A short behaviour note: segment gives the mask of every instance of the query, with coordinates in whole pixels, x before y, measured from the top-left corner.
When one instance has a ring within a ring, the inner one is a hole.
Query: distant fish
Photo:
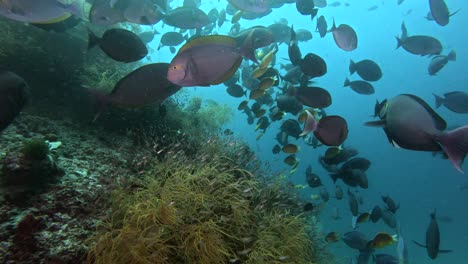
[[[241,10],[249,12],[258,13],[262,13],[266,12],[270,10],[269,3],[267,0],[228,0],[229,3],[238,9]]]
[[[413,240],[414,243],[422,247],[425,247],[427,251],[428,256],[432,259],[436,259],[439,253],[448,253],[453,251],[451,250],[442,250],[439,248],[440,242],[440,233],[436,217],[436,213],[434,212],[435,213],[431,213],[431,220],[429,226],[427,227],[426,234],[426,244],[424,245]]]
[[[183,29],[199,29],[209,24],[210,23],[210,19],[207,14],[206,14],[201,10],[197,8],[193,7],[179,7],[170,11],[165,15],[163,20],[165,24],[175,27]]]
[[[378,6],[376,5],[374,5],[370,7],[366,10],[369,11],[374,11],[378,9]]]
[[[428,72],[431,76],[435,75],[450,61],[455,61],[456,59],[456,54],[454,50],[453,50],[447,55],[439,55],[432,58],[428,68]]]
[[[433,94],[435,98],[435,107],[438,108],[442,105],[443,105],[448,109],[456,113],[468,113],[468,93],[460,91],[455,91],[453,92],[445,93],[442,97],[435,94]]]
[[[383,196],[381,197],[383,202],[386,204],[388,210],[395,214],[398,209],[399,209],[400,205],[400,204],[397,205],[393,199],[390,196],[386,195],[388,196]]]
[[[333,35],[336,45],[341,49],[345,51],[352,51],[356,49],[358,45],[358,40],[357,35],[353,28],[346,24],[341,24],[337,27],[336,28],[335,21],[333,21],[333,25],[331,31]]]
[[[327,0],[313,0],[313,2],[316,7],[323,8],[327,6]]]
[[[321,180],[319,176],[316,174],[312,172],[312,169],[310,165],[306,168],[306,182],[308,183],[309,187],[314,188],[318,187],[323,185]]]
[[[373,223],[375,223],[382,218],[382,212],[381,208],[377,205],[371,210],[370,219]]]
[[[160,43],[158,47],[158,50],[163,47],[166,46],[172,47],[177,46],[184,42],[187,38],[187,37],[178,32],[166,32],[161,36]]]
[[[304,29],[298,29],[300,30],[296,30],[297,41],[304,42],[312,39],[313,37],[312,33],[308,30]]]
[[[320,77],[326,74],[327,72],[327,65],[324,59],[318,55],[317,55],[313,53],[308,53],[299,61],[299,65],[303,74],[304,74],[312,78]]]
[[[425,151],[443,151],[448,157],[453,165],[458,171],[462,172],[461,166],[468,151],[468,126],[464,126],[450,131],[445,131],[447,124],[427,103],[417,96],[409,94],[401,94],[387,101],[385,105],[381,110],[379,115],[382,120],[375,122],[368,122],[367,125],[383,127],[387,137],[393,145],[410,150]]]
[[[442,45],[438,39],[428,36],[410,36],[403,39],[397,37],[397,49],[400,47],[413,54],[422,56],[429,55],[439,55],[442,50]]]
[[[369,246],[372,248],[376,249],[380,249],[392,244],[393,244],[398,241],[398,235],[389,235],[388,233],[382,232],[377,233],[374,238],[369,242]]]
[[[95,35],[92,31],[88,29],[88,34],[89,38],[88,43],[88,50],[96,46],[99,46],[103,52],[104,52],[111,58],[117,61],[122,62],[132,62],[137,61],[145,57],[148,53],[146,46],[136,34],[130,31],[124,29],[117,28],[113,29],[110,29],[105,32],[101,38]]]
[[[328,6],[333,7],[337,7],[341,5],[341,3],[337,1],[334,2],[330,3],[332,4],[328,4]]]
[[[336,232],[331,232],[327,234],[324,239],[327,243],[331,243],[338,242],[340,238],[338,233]]]
[[[343,242],[349,247],[353,249],[362,250],[366,249],[369,242],[364,233],[357,231],[352,231],[344,234],[342,237]]]
[[[385,208],[382,212],[382,219],[386,225],[390,227],[391,228],[397,228],[397,220],[395,216],[390,210],[386,209]]]
[[[375,90],[373,86],[368,82],[360,80],[351,81],[347,78],[346,78],[343,86],[345,87],[349,87],[354,91],[359,94],[366,95],[370,95],[375,93]]]
[[[302,15],[311,15],[314,9],[314,2],[311,0],[296,0],[296,8],[298,12]]]
[[[399,5],[403,3],[405,1],[403,0],[397,0],[397,4]]]
[[[27,95],[29,87],[23,78],[12,72],[8,71],[0,71],[0,132],[9,126],[21,111],[27,102],[29,96]]]
[[[188,42],[180,49],[178,53],[173,59],[169,68],[168,76],[168,80],[176,84],[183,86],[207,86],[221,83],[229,79],[238,69],[242,61],[242,57],[239,51],[236,41],[231,37],[219,35],[213,35],[196,38]]]
[[[324,16],[322,14],[317,20],[316,32],[317,30],[319,33],[321,38],[322,38],[326,35],[328,31],[327,30],[327,23]]]

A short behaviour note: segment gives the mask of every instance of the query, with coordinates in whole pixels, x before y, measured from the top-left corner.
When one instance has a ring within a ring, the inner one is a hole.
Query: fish
[[[233,24],[237,23],[242,17],[244,11],[240,10],[239,10],[232,16],[231,23]]]
[[[371,81],[371,82],[380,80],[382,76],[382,72],[381,69],[378,64],[371,60],[365,59],[367,60],[363,60],[356,63],[352,60],[350,60],[349,70],[351,75],[357,72],[357,73],[363,80],[367,81]]]
[[[243,101],[239,104],[238,109],[239,110],[244,110],[246,107],[247,109],[248,101]]]
[[[306,180],[308,184],[311,188],[315,188],[323,185],[322,184],[320,177],[316,174],[312,172],[312,169],[310,165],[306,168]]]
[[[166,13],[162,21],[167,25],[183,29],[198,29],[203,27],[207,25],[211,22],[207,14],[202,11],[201,9],[193,7],[179,7]]]
[[[342,188],[338,185],[336,185],[335,193],[335,197],[337,200],[341,200],[343,197],[343,192]]]
[[[325,202],[329,201],[330,195],[329,197],[329,193],[325,187],[322,187],[320,190],[320,196],[323,202]]]
[[[25,106],[28,102],[29,98],[29,92],[30,88],[24,79],[20,76],[13,72],[9,71],[0,71],[0,133],[10,125],[20,113]]]
[[[72,14],[81,19],[85,19],[84,13],[78,1],[72,2],[67,4],[56,0],[37,0],[33,1],[29,0],[16,0],[12,1],[0,1],[0,15],[9,19],[21,22],[28,23],[60,22],[68,18]]]
[[[224,135],[229,136],[234,134],[234,132],[233,131],[229,129],[225,129],[223,132]]]
[[[302,86],[297,88],[291,89],[290,93],[296,97],[301,103],[307,106],[314,108],[326,108],[332,104],[332,97],[328,91],[320,87],[316,87],[310,86],[311,87]]]
[[[333,21],[333,25],[330,31],[332,32],[336,45],[341,49],[345,51],[352,51],[356,49],[358,45],[358,38],[356,33],[352,27],[346,24],[341,24],[337,27],[336,28],[335,21]]]
[[[276,143],[272,150],[273,155],[274,154],[278,154],[281,150],[281,147],[277,144]]]
[[[333,7],[337,7],[341,5],[342,4],[338,1],[334,1],[336,2],[332,2],[331,4],[328,4],[328,6]]]
[[[439,24],[440,26],[444,26],[448,25],[450,16],[455,15],[459,10],[451,14],[449,12],[448,7],[444,0],[429,0],[430,10],[432,16],[438,25]]]
[[[255,26],[241,31],[233,37],[241,48],[241,52],[244,57],[254,62],[255,63],[259,63],[254,53],[255,49],[266,47],[274,42],[274,37],[273,33],[269,28],[262,26]],[[272,52],[275,53],[276,51]]]
[[[236,8],[247,12],[258,13],[264,13],[269,11],[270,9],[269,2],[266,0],[228,0],[229,3]]]
[[[408,250],[407,246],[406,241],[403,236],[400,225],[398,225],[398,241],[397,248],[398,262],[396,263],[401,264],[407,264],[409,263]]]
[[[369,11],[374,11],[378,9],[378,6],[376,5],[374,5],[370,7],[366,10]]]
[[[322,14],[317,20],[316,31],[319,32],[320,37],[322,38],[327,34],[328,30],[328,26],[324,16]]]
[[[126,21],[137,24],[142,25],[153,25],[157,23],[162,19],[164,15],[159,9],[160,8],[164,10],[166,6],[166,4],[164,0],[157,1],[149,0],[131,1],[133,0],[119,0],[116,6],[123,6],[120,9]]]
[[[172,47],[173,46],[177,46],[179,45],[187,39],[187,37],[178,32],[166,32],[161,36],[160,43],[157,49],[158,50],[160,50],[161,47],[168,46]]]
[[[285,158],[284,161],[287,165],[292,166],[296,164],[297,162],[298,164],[298,161],[295,156],[295,154],[291,154]]]
[[[401,5],[404,1],[405,0],[397,0],[397,5]]]
[[[169,66],[167,63],[155,63],[145,65],[135,70],[127,75],[117,82],[110,94],[105,94],[101,92],[90,90],[90,91],[95,97],[99,105],[97,114],[95,116],[94,121],[96,120],[108,104],[116,106],[129,108],[134,107],[139,107],[150,104],[160,104],[166,99],[179,91],[181,87],[168,81],[166,77]]]
[[[111,58],[117,61],[126,63],[130,62],[134,62],[142,59],[148,54],[148,50],[146,46],[136,34],[130,31],[123,29],[117,28],[106,30],[101,39],[92,32],[92,31],[88,29],[88,50],[89,50],[98,45],[102,51]]]
[[[154,38],[155,35],[160,33],[156,30],[154,29],[152,30],[143,32],[139,34],[138,35],[138,36],[143,42],[147,44],[151,42]]]
[[[397,205],[391,197],[387,195],[388,196],[383,196],[381,197],[383,202],[386,204],[387,208],[387,210],[391,211],[394,215],[400,206],[399,204]]]
[[[368,221],[370,217],[370,213],[369,212],[365,212],[365,213],[358,214],[357,216],[353,216],[352,221],[352,226],[354,229],[358,226],[356,225],[359,224],[364,223]]]
[[[405,40],[408,36],[408,33],[405,22],[403,21],[401,25],[401,33],[400,38],[401,40]]]
[[[349,247],[353,249],[362,250],[367,249],[368,243],[369,242],[365,235],[361,232],[354,230],[343,234],[342,239],[345,244]]]
[[[246,95],[246,91],[241,86],[237,84],[233,84],[233,85],[228,86],[226,90],[229,95],[236,98],[240,98]]]
[[[374,223],[378,222],[382,217],[382,212],[381,208],[377,205],[371,210],[370,216],[370,220]]]
[[[447,126],[446,121],[441,117],[422,99],[412,94],[401,94],[387,101],[384,108],[380,112],[381,121],[365,123],[369,126],[383,127],[388,139],[392,145],[409,150],[437,152],[442,151],[445,153],[455,169],[462,173],[461,166],[468,151],[468,126],[460,127],[450,131],[444,131]]]
[[[454,92],[445,93],[442,97],[435,94],[433,94],[435,98],[435,107],[438,108],[443,105],[448,109],[456,113],[468,113],[468,93],[460,91],[452,91]]]
[[[307,212],[308,211],[312,211],[314,209],[314,205],[311,203],[310,202],[306,203],[303,207],[303,210]]]
[[[313,37],[312,33],[309,30],[305,29],[298,29],[300,30],[296,30],[296,36],[298,41],[301,42],[305,42],[311,40]]]
[[[295,96],[283,95],[276,97],[276,100],[278,108],[285,112],[291,113],[295,115],[300,112],[303,108],[303,105],[299,102]],[[297,137],[301,132],[300,130],[298,134],[297,132]]]
[[[353,216],[353,217],[357,217],[359,213],[359,205],[356,196],[348,189],[347,193],[348,195],[348,204],[351,212]]]
[[[370,95],[375,93],[375,90],[373,86],[368,82],[360,80],[351,81],[347,78],[346,78],[343,86],[345,87],[349,87],[354,91],[359,94],[366,95]]]
[[[339,233],[335,232],[329,232],[325,237],[325,239],[324,237],[325,242],[330,243],[338,242],[340,238],[339,235]]]
[[[292,25],[291,27],[291,38],[288,45],[288,55],[290,60],[292,64],[296,66],[299,65],[300,62],[302,58],[302,55],[298,45],[298,42],[295,31],[294,30]]]
[[[328,165],[336,165],[340,163],[345,162],[359,153],[355,148],[350,147],[346,147],[342,148],[335,148],[339,150],[337,154],[335,155],[327,156],[325,152],[325,156],[321,156],[319,159],[324,163]]]
[[[289,143],[291,144],[288,144],[282,147],[282,151],[289,154],[293,154],[298,152],[299,151],[299,147],[297,145],[293,144]]]
[[[456,54],[454,50],[453,50],[447,55],[439,55],[432,58],[428,68],[428,72],[431,76],[435,75],[450,61],[455,61],[456,59]]]
[[[439,55],[442,50],[442,45],[439,40],[433,37],[429,36],[415,35],[417,36],[410,36],[403,39],[396,37],[397,41],[397,49],[400,47],[413,54],[422,56],[429,55]]]
[[[392,244],[393,244],[398,241],[397,237],[399,236],[395,235],[389,235],[388,233],[382,232],[377,233],[375,236],[370,242],[369,240],[369,246],[372,248],[376,249],[380,249]]]
[[[259,89],[265,91],[272,87],[278,79],[275,75],[274,77],[266,77],[262,79],[261,80],[259,84],[258,90]]]
[[[219,28],[223,25],[226,20],[226,11],[227,10],[223,9],[220,11],[219,12],[217,24],[218,28]]]
[[[385,208],[382,212],[382,219],[386,225],[392,228],[396,228],[397,226],[397,221],[395,216],[390,210],[386,209]]]
[[[426,230],[426,244],[424,245],[414,240],[412,241],[417,245],[426,248],[428,256],[432,259],[436,259],[439,253],[449,253],[453,251],[451,250],[442,250],[439,248],[440,242],[440,233],[436,217],[436,212],[434,211],[430,216],[431,218],[430,223]]]
[[[280,127],[280,129],[281,131],[286,133],[287,136],[290,136],[296,138],[296,139],[300,137],[301,130],[299,122],[293,119],[288,119],[284,121]]]
[[[374,256],[375,264],[401,264],[397,258],[391,255],[387,254],[377,254]]]
[[[243,59],[241,55],[236,40],[228,36],[218,35],[213,35],[195,38],[184,44],[175,57],[171,61],[168,73],[168,80],[180,86],[206,86],[219,84],[229,79],[238,69]]]
[[[311,15],[313,11],[315,6],[313,1],[309,0],[296,0],[296,8],[298,12],[302,15]]]
[[[314,118],[310,112],[306,110],[308,116],[304,125],[303,132],[298,136],[303,136],[309,134],[307,133],[313,132],[316,138],[323,144],[327,146],[338,146],[342,144],[346,139],[348,134],[348,128],[347,123],[345,119],[339,116],[327,116],[322,118],[318,121]]]
[[[265,90],[258,88],[256,89],[251,91],[249,97],[249,99],[255,100],[260,98],[266,94]]]
[[[299,65],[303,74],[304,74],[311,77],[311,78],[320,77],[326,74],[327,72],[327,65],[324,59],[318,55],[312,53],[308,53],[300,60]]]

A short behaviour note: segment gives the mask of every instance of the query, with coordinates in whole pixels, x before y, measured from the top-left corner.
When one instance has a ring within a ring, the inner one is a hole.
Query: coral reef
[[[235,155],[221,155],[224,146],[219,142],[214,141],[200,148],[196,156],[189,157],[176,153],[169,155],[161,162],[154,160],[142,178],[114,192],[112,202],[112,215],[101,227],[99,234],[91,240],[93,244],[87,260],[92,263],[280,263],[315,263],[321,259],[317,249],[317,240],[313,240],[314,233],[307,223],[312,214],[302,214],[299,199],[288,194],[292,193],[277,185],[264,186],[255,176],[237,164]],[[271,202],[275,197],[288,198],[277,204]],[[215,148],[217,155],[212,155]]]

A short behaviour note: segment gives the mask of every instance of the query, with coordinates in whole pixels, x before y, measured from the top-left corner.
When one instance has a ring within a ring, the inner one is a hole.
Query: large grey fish
[[[452,15],[456,14],[459,10],[451,14],[449,12],[447,5],[444,0],[429,0],[430,10],[433,19],[441,26],[445,26],[449,23],[449,19]]]
[[[442,105],[443,105],[450,110],[456,113],[468,113],[468,93],[460,91],[455,91],[453,92],[445,93],[443,97],[433,94],[435,97],[435,102],[436,108],[438,108]]]
[[[455,61],[456,59],[456,54],[454,50],[453,50],[447,55],[439,55],[432,58],[428,68],[428,71],[429,75],[436,75],[436,73],[440,71],[449,61]]]
[[[425,247],[427,251],[428,256],[432,259],[438,258],[437,257],[439,253],[448,253],[452,251],[450,250],[442,250],[439,248],[440,242],[440,233],[436,217],[436,213],[435,211],[430,215],[431,219],[430,223],[426,230],[426,244],[424,245],[413,240],[414,243],[422,247]]]
[[[333,21],[333,25],[330,31],[332,32],[336,45],[340,48],[345,51],[352,51],[356,49],[358,45],[358,38],[356,33],[352,27],[346,24],[341,24],[337,27],[336,28],[335,21]]]
[[[442,50],[442,45],[439,40],[433,37],[427,36],[423,36],[417,35],[419,36],[410,36],[403,39],[396,37],[397,41],[397,49],[401,47],[412,54],[424,56],[427,55],[439,55]]]
[[[448,157],[452,164],[458,171],[463,172],[461,166],[468,151],[468,126],[460,127],[450,131],[445,131],[447,124],[427,103],[417,96],[409,94],[401,94],[387,101],[379,112],[380,121],[366,123],[367,125],[383,127],[389,141],[395,146],[411,150],[422,151],[443,151]]]
[[[117,83],[110,94],[105,94],[95,91],[90,92],[95,95],[100,105],[100,112],[95,116],[95,120],[105,107],[109,104],[121,107],[138,107],[153,103],[161,103],[166,99],[178,91],[181,87],[172,83],[167,80],[167,73],[169,64],[165,63],[157,63],[153,64],[150,64],[140,67],[123,78]]]
[[[83,11],[81,8],[81,3],[77,1],[72,2],[69,4],[65,4],[57,0],[9,0],[7,1],[0,1],[0,15],[13,20],[29,23],[37,23],[46,22],[62,18],[69,17],[69,12],[81,18],[84,18]]]
[[[210,19],[207,14],[206,14],[201,10],[197,8],[193,7],[180,7],[167,12],[163,20],[165,24],[175,27],[183,29],[196,29],[204,27],[210,23]]]
[[[349,70],[351,75],[355,72],[363,79],[367,81],[378,81],[382,76],[382,72],[378,64],[371,60],[367,59],[363,60],[356,63],[352,60],[350,60]]]
[[[88,30],[89,39],[88,44],[88,50],[98,45],[101,49],[104,52],[110,57],[115,60],[121,62],[132,62],[137,61],[145,57],[148,53],[146,46],[136,34],[130,31],[124,29],[117,28],[113,29],[110,29],[105,32],[101,38],[97,37],[91,30]]]
[[[16,74],[12,72],[8,71],[0,71],[0,132],[4,129],[10,125],[23,108],[27,102],[28,97],[27,93],[29,88],[25,80]]]
[[[179,51],[171,62],[168,73],[168,80],[181,86],[207,86],[221,83],[229,79],[238,69],[243,59],[237,44],[236,40],[230,37],[221,35],[214,35],[196,38],[186,43]]]

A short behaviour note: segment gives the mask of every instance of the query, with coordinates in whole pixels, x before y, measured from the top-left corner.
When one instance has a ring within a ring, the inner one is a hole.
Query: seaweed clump
[[[22,152],[23,156],[27,159],[39,161],[44,159],[48,157],[47,156],[49,151],[49,147],[47,143],[43,140],[38,139],[34,139],[29,141],[25,142],[22,148]]]
[[[243,168],[231,157],[212,155],[214,150],[221,150],[220,143],[211,143],[198,153],[197,158],[192,158],[176,153],[160,162],[153,162],[151,168],[146,171],[145,177],[115,191],[112,200],[112,213],[107,222],[102,225],[98,233],[91,241],[93,245],[88,255],[88,262],[93,263],[277,263],[316,263],[320,257],[317,249],[319,245],[315,244],[313,228],[308,224],[311,215],[302,214],[300,201],[291,202],[292,198],[281,204],[269,202],[286,195],[277,185],[265,185],[251,173]]]

